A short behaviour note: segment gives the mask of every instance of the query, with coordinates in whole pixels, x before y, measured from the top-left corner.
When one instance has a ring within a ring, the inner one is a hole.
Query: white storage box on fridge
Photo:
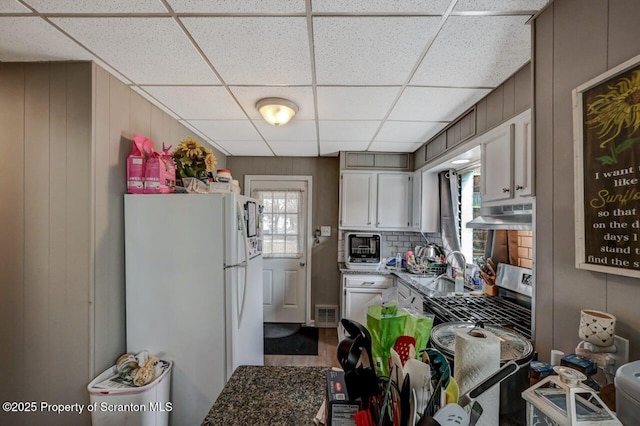
[[[168,425],[169,413],[172,409],[170,398],[170,390],[171,372],[173,363],[169,360],[168,365],[160,376],[145,386],[120,388],[112,387],[96,387],[98,385],[116,374],[116,367],[114,366],[106,370],[92,381],[87,387],[90,397],[91,422],[93,426],[157,426]]]
[[[634,361],[621,366],[617,371],[615,377],[616,399],[616,413],[620,421],[625,425],[633,425],[640,421],[640,361]]]

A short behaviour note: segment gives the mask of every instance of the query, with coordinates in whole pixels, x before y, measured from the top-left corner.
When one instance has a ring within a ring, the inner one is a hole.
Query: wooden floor
[[[336,328],[319,328],[318,356],[296,355],[264,355],[264,361],[265,365],[272,366],[313,366],[336,367],[340,367],[337,358],[336,351],[338,340]]]

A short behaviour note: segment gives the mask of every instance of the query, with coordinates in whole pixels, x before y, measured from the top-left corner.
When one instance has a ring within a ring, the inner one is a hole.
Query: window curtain
[[[447,254],[453,251],[460,251],[459,218],[459,191],[457,173],[453,170],[447,170],[439,173],[438,177],[439,181],[440,205],[440,224],[444,251]],[[449,259],[452,265],[459,270],[463,267],[461,255],[455,255]]]

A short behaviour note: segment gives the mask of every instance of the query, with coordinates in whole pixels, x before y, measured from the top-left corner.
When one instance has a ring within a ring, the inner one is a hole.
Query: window
[[[475,167],[458,172],[459,179],[460,197],[459,219],[460,226],[459,233],[461,241],[461,250],[464,254],[468,263],[475,263],[474,259],[484,256],[487,236],[487,230],[466,228],[465,224],[479,215],[481,203],[480,188],[480,166]]]
[[[255,195],[261,202],[264,207],[263,212],[263,252],[266,257],[300,257],[302,252],[301,248],[302,240],[300,232],[300,222],[302,194],[299,190],[281,191],[274,191],[258,190]]]

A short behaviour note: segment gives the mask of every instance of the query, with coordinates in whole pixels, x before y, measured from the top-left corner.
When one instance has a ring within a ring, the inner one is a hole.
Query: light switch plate
[[[321,236],[323,237],[327,237],[331,236],[331,227],[329,226],[321,226]]]

